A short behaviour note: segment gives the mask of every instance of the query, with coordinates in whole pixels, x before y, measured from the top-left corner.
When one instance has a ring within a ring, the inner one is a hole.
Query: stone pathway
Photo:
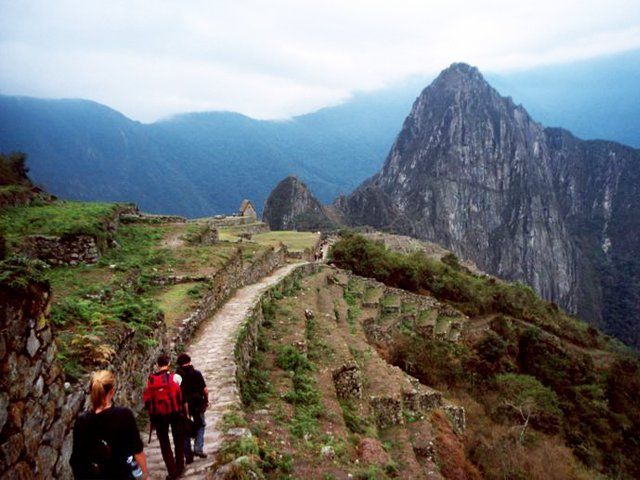
[[[235,377],[235,363],[233,353],[238,330],[246,316],[255,303],[266,290],[277,283],[302,263],[283,266],[259,282],[238,290],[230,300],[200,327],[200,331],[187,350],[192,359],[193,365],[202,372],[208,387],[210,404],[205,414],[207,426],[205,430],[205,452],[209,456],[205,459],[196,459],[185,471],[182,478],[192,480],[205,478],[206,471],[214,463],[214,454],[219,450],[222,440],[222,432],[218,430],[217,426],[223,415],[231,405],[239,404],[240,400]],[[166,476],[166,468],[163,461],[155,431],[151,444],[147,445],[148,436],[144,438],[148,466],[151,478],[164,480]]]

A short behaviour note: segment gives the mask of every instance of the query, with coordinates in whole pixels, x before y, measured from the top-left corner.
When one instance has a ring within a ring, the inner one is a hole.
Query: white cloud
[[[316,2],[294,0],[194,1],[97,1],[0,0],[0,92],[51,97],[84,97],[105,103],[136,119],[147,121],[179,112],[216,109],[237,111],[259,118],[282,118],[342,101],[354,91],[376,89],[411,75],[431,75],[455,61],[467,61],[486,71],[503,71],[575,60],[640,48],[640,7],[635,0],[585,1],[576,0],[525,2],[502,1],[382,1],[330,0]]]

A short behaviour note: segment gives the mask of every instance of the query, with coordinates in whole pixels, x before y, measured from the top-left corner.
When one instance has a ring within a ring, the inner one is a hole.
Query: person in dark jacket
[[[146,460],[140,435],[132,411],[126,408],[114,406],[113,399],[115,388],[115,376],[111,371],[103,370],[92,373],[90,385],[90,394],[92,409],[80,415],[75,422],[73,432],[73,446],[70,462],[75,479],[112,479],[116,480],[131,479],[135,461],[142,472],[142,479],[148,478]]]
[[[177,372],[182,378],[181,388],[187,414],[195,424],[196,432],[193,448],[189,437],[185,435],[185,455],[187,463],[192,463],[194,455],[205,459],[207,455],[204,452],[205,411],[208,405],[208,391],[202,374],[191,365],[191,359],[187,353],[181,353],[177,359],[178,367]]]

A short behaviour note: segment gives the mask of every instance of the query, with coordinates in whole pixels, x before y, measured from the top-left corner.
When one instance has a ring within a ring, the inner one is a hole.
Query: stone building
[[[257,213],[255,209],[250,200],[245,199],[241,204],[238,214],[238,216],[245,218],[251,221],[257,221]]]

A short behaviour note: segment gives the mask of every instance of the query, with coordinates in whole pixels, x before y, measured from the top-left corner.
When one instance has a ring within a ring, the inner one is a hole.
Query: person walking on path
[[[119,480],[135,478],[140,479],[148,479],[146,460],[143,446],[133,413],[128,408],[113,406],[113,400],[116,383],[114,374],[106,369],[92,373],[90,385],[91,410],[80,415],[74,424],[73,437],[73,446],[70,462],[75,479],[110,479]]]
[[[173,480],[179,478],[184,469],[184,409],[180,384],[182,380],[181,375],[169,372],[169,356],[162,354],[157,359],[158,370],[149,376],[143,395],[143,402],[149,414],[152,427],[156,429],[162,456],[168,472],[167,480]],[[175,452],[175,457],[169,438],[169,427],[171,430]]]
[[[204,459],[208,456],[203,452],[204,446],[205,412],[208,405],[208,391],[203,377],[200,371],[196,370],[191,363],[191,358],[187,353],[181,353],[177,359],[178,367],[177,372],[182,378],[181,389],[188,417],[194,422],[195,433],[194,445],[192,450],[191,439],[188,435],[185,435],[185,451],[186,463],[192,463],[194,455]]]

